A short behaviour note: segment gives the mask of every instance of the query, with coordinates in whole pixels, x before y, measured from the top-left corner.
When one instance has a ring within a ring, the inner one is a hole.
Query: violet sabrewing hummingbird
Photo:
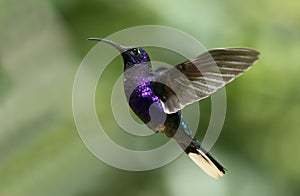
[[[180,110],[187,105],[205,98],[209,96],[220,88],[224,86],[246,71],[258,60],[259,52],[246,48],[223,48],[210,50],[192,59],[186,61],[170,68],[164,68],[153,71],[151,66],[151,62],[149,56],[145,50],[140,47],[126,47],[118,44],[110,40],[99,38],[89,38],[89,40],[101,41],[113,46],[121,53],[124,63],[124,88],[128,103],[135,114],[152,130],[156,132],[163,132],[167,137],[175,139],[179,145],[191,159],[209,175],[216,179],[225,174],[225,168],[212,157],[201,145],[199,141],[195,138],[182,117]]]

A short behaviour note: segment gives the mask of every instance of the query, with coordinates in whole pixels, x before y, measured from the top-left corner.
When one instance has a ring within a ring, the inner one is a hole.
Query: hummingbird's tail
[[[216,179],[224,175],[225,173],[225,168],[212,157],[206,150],[202,148],[200,144],[195,137],[194,138],[190,132],[191,131],[179,129],[175,135],[173,137],[185,152],[198,166],[204,170],[207,174]]]

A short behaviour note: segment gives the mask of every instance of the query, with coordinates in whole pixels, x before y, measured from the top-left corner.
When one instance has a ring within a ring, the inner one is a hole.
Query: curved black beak
[[[128,51],[128,47],[123,46],[116,43],[110,40],[105,39],[101,38],[88,38],[88,40],[99,41],[101,41],[110,45],[114,47],[119,50],[120,53],[122,53],[126,51],[127,49]]]

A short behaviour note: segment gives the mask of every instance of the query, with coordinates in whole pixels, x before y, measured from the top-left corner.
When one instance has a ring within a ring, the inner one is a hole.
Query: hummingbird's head
[[[122,56],[125,64],[126,64],[131,67],[135,65],[141,64],[142,63],[149,62],[150,60],[149,56],[148,56],[147,52],[140,47],[131,47],[129,48],[123,52],[122,51]]]
[[[122,55],[125,66],[125,69],[130,68],[136,65],[143,64],[151,61],[146,51],[140,47],[128,46],[130,47],[123,46],[116,43],[110,40],[108,40],[100,38],[90,38],[87,40],[92,40],[101,41],[110,45],[111,45],[117,49],[121,54]],[[149,65],[150,67],[150,62]]]

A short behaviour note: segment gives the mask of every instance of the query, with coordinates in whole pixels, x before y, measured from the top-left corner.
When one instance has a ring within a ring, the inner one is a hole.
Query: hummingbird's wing
[[[160,98],[162,102],[163,108],[166,113],[173,113],[184,108],[187,105],[205,98],[209,96],[225,85],[230,82],[250,68],[254,64],[257,59],[258,61],[259,52],[251,49],[243,48],[224,48],[220,49],[214,49],[202,54],[195,58],[186,61],[174,67],[166,69],[162,69],[154,75],[155,79],[152,83],[153,87]]]

